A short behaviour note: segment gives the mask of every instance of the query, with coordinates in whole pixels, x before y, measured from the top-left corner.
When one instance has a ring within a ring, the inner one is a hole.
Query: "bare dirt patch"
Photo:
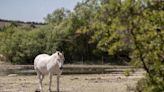
[[[115,74],[88,74],[86,75],[62,75],[60,79],[60,88],[61,92],[133,92],[133,90],[132,90],[135,86],[138,80],[142,78],[144,76],[142,75],[138,75],[126,77],[126,76],[119,74],[113,75]],[[35,92],[35,91],[38,87],[38,81],[35,75],[25,76],[15,75],[13,76],[0,76],[0,92]],[[44,81],[43,82],[44,88],[44,92],[48,92],[48,77],[45,77]],[[54,75],[53,79],[52,88],[53,92],[56,92],[56,78]]]

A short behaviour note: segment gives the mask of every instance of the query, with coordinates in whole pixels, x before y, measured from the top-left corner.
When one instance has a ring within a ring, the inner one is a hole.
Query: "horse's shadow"
[[[58,91],[61,92],[69,92],[67,91]],[[50,91],[53,92],[59,92],[57,91]]]
[[[58,91],[61,92],[70,92],[68,91]],[[42,92],[37,90],[36,90],[35,92]],[[50,91],[53,92],[59,92],[57,91]]]

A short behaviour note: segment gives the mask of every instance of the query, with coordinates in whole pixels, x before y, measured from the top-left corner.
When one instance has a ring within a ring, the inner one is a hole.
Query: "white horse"
[[[51,91],[51,85],[52,79],[52,75],[55,74],[57,75],[57,91],[59,92],[59,78],[62,72],[63,64],[65,59],[63,54],[61,52],[57,51],[55,53],[50,56],[51,55],[45,54],[41,54],[37,56],[36,57],[34,61],[34,68],[37,74],[39,81],[39,88],[41,92],[43,92],[43,88],[42,83],[43,80],[45,75],[48,74],[49,74],[49,80],[50,78],[49,85],[49,91]]]

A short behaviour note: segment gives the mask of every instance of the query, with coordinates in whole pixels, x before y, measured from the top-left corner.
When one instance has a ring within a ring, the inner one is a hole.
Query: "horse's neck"
[[[54,66],[58,65],[58,57],[55,55],[51,55],[49,60],[47,64],[47,67],[50,68],[54,67]]]
[[[58,59],[58,57],[54,54],[53,53],[50,57],[50,61],[54,61]]]

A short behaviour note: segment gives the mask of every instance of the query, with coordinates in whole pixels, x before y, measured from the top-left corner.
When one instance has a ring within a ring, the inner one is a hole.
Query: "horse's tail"
[[[39,55],[35,57],[34,62],[34,69],[36,70],[37,63],[39,60]]]

